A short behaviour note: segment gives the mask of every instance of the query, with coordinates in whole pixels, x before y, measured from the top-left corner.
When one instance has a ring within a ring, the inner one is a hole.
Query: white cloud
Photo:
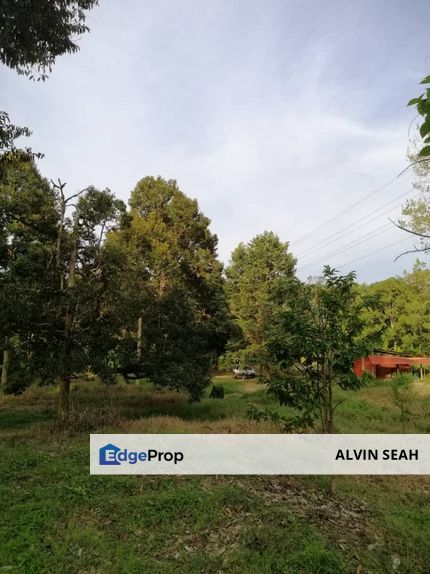
[[[410,62],[424,47],[415,37],[404,50],[392,39],[420,26],[422,16],[402,8],[401,17],[391,12],[386,17],[380,50],[375,53],[374,20],[366,10],[380,10],[369,3],[349,9],[336,3],[311,2],[306,13],[301,2],[271,0],[262,7],[261,2],[208,0],[203,11],[200,2],[189,0],[179,3],[168,0],[159,3],[105,0],[90,16],[91,34],[82,38],[80,54],[60,58],[48,82],[35,85],[7,70],[0,71],[5,107],[17,123],[30,125],[34,131],[32,146],[47,155],[40,165],[44,174],[66,180],[70,191],[90,184],[109,187],[125,200],[139,178],[151,174],[177,179],[184,192],[198,199],[219,238],[220,255],[226,262],[234,246],[269,228],[283,239],[293,242],[395,176],[404,167],[410,111],[402,105],[416,89],[416,78],[410,70]],[[319,241],[409,188],[409,173],[370,200],[292,248],[296,252]],[[359,264],[359,278],[376,278],[401,271],[405,264],[392,265],[391,250]],[[339,265],[396,239],[390,232],[327,262]],[[362,230],[362,234],[376,228],[378,222]],[[394,57],[398,65],[394,73],[390,64]],[[320,265],[306,270],[316,274]],[[354,233],[343,242],[353,241]]]

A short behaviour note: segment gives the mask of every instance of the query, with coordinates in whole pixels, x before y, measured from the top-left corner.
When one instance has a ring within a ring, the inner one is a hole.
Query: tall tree
[[[288,295],[291,283],[294,276],[295,260],[288,248],[288,243],[283,243],[273,232],[266,232],[255,237],[247,244],[241,244],[233,251],[230,264],[226,270],[227,281],[226,286],[228,300],[233,317],[240,330],[240,336],[232,347],[233,351],[233,361],[245,362],[260,365],[260,375],[270,365],[270,354],[268,350],[268,333],[276,319],[283,303]]]
[[[120,281],[122,297],[122,311],[124,320],[122,361],[125,366],[134,358],[139,370],[157,385],[187,389],[192,399],[199,399],[205,386],[209,383],[211,364],[224,347],[228,328],[228,313],[223,291],[222,266],[216,255],[217,238],[209,229],[209,219],[202,214],[196,202],[180,191],[175,181],[147,176],[137,184],[130,197],[130,211],[120,230],[109,235],[107,247],[122,263]]]
[[[420,355],[430,355],[430,272],[422,262],[417,261],[411,273],[403,273],[403,276],[391,278],[369,285],[362,286],[361,289],[365,296],[374,300],[374,306],[363,311],[362,317],[365,324],[365,332],[370,334],[381,333],[380,346],[384,349],[399,352]]]
[[[110,279],[104,266],[103,245],[105,235],[117,225],[125,207],[122,201],[116,199],[108,189],[102,191],[89,187],[71,197],[76,202],[72,205],[64,196],[62,186],[59,186],[60,192],[55,256],[57,287],[55,294],[51,299],[51,310],[49,330],[39,340],[45,349],[43,360],[44,376],[54,375],[60,382],[59,414],[63,415],[68,412],[70,384],[72,376],[89,368],[105,377],[109,377],[109,354],[115,322],[109,306],[109,295]],[[70,217],[64,217],[66,205],[74,208]]]
[[[10,353],[16,353],[18,348],[23,352],[30,353],[35,334],[46,320],[45,313],[55,280],[55,270],[53,266],[55,243],[57,232],[57,211],[56,196],[46,180],[42,178],[31,160],[23,157],[18,161],[9,164],[0,183],[0,335],[4,345],[2,383],[4,387],[8,384],[7,370],[9,365],[14,372],[18,366],[15,360],[10,363]],[[24,373],[19,375],[23,379]]]

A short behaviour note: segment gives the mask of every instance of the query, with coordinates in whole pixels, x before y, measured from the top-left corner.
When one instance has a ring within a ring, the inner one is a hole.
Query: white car
[[[253,368],[248,367],[242,368],[237,367],[233,369],[233,373],[234,379],[240,379],[238,378],[244,379],[255,378],[257,375],[257,371]]]

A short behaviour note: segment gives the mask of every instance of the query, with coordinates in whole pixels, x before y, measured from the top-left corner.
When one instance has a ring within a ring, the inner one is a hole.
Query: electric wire
[[[387,232],[394,227],[390,224],[384,224],[383,226],[379,227],[375,230],[363,238],[358,241],[354,241],[341,247],[340,249],[337,249],[323,256],[321,256],[316,259],[301,266],[299,264],[299,269],[303,269],[307,267],[321,262],[328,258],[345,252],[369,240],[382,234]]]
[[[380,213],[379,212],[399,199],[409,194],[410,190],[403,192],[388,202],[378,208],[366,213],[354,222],[346,226],[334,233],[330,235],[318,244],[314,244],[303,251],[297,254],[297,257],[307,257],[314,254],[314,253],[340,239],[345,237],[378,219],[382,216],[392,211],[402,204],[398,204]],[[368,219],[371,215],[377,214],[374,218]],[[363,221],[365,222],[358,226],[356,225]],[[341,232],[346,231],[346,234]]]
[[[293,245],[297,244],[334,221],[339,217],[362,203],[371,197],[379,193],[388,187],[393,183],[398,180],[398,176],[396,176],[381,186],[373,190],[365,196],[351,205],[346,208],[331,218],[314,229],[300,237],[296,240],[290,243]]]
[[[410,241],[410,237],[407,237],[383,247],[370,253],[366,254],[363,256],[348,262],[337,267],[339,269],[341,269],[348,266],[358,262],[369,257],[385,250],[395,245],[402,243],[406,241]]]

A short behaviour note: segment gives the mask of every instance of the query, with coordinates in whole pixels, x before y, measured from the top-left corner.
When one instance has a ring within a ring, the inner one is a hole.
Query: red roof
[[[376,366],[387,367],[395,368],[401,366],[408,367],[412,365],[430,365],[430,357],[413,357],[391,356],[386,356],[372,355],[368,357],[368,359],[372,365]]]

